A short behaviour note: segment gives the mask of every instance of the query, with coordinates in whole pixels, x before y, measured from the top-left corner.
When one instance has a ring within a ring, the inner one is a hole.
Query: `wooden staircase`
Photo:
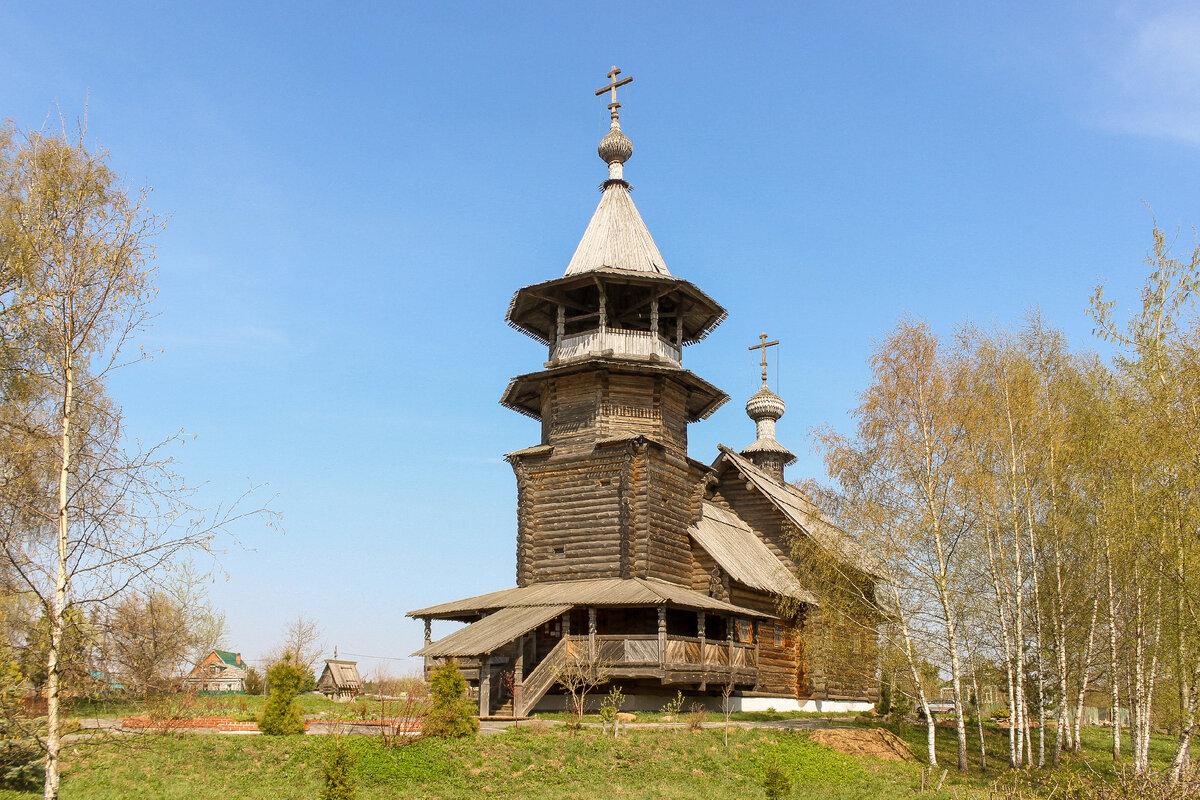
[[[514,711],[517,718],[527,717],[532,708],[541,700],[554,683],[559,670],[568,657],[569,637],[564,638],[552,649],[542,661],[523,681],[518,692]]]

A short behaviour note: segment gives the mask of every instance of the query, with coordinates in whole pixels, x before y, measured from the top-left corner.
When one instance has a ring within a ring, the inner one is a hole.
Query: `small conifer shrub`
[[[304,723],[299,706],[295,699],[304,678],[304,671],[299,667],[286,660],[271,667],[268,671],[267,676],[270,687],[268,698],[258,722],[259,731],[268,735],[282,735],[299,734],[305,732]]]
[[[432,699],[431,709],[423,724],[423,733],[428,736],[443,738],[457,738],[471,736],[478,732],[479,723],[472,710],[470,702],[466,694],[467,684],[456,661],[452,658],[432,673],[430,680]]]
[[[326,751],[322,768],[322,774],[324,785],[320,794],[320,800],[356,800],[356,785],[352,774],[355,758],[341,734],[330,737],[331,743]]]
[[[779,800],[791,794],[793,786],[791,777],[779,764],[776,758],[764,765],[763,785],[766,796],[770,800]]]

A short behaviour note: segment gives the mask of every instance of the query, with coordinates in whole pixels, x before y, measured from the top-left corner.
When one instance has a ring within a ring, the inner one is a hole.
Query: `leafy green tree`
[[[268,669],[267,677],[270,688],[268,699],[258,723],[261,732],[268,735],[285,735],[304,733],[304,723],[299,705],[295,699],[306,677],[303,668],[284,660]]]
[[[424,722],[423,729],[425,735],[443,738],[458,738],[475,735],[479,728],[479,722],[474,714],[466,694],[467,684],[455,659],[451,658],[445,664],[434,671],[430,680],[432,696],[432,707]]]
[[[250,666],[246,668],[245,687],[246,694],[257,696],[262,694],[264,690],[264,679],[262,674],[255,666]]]

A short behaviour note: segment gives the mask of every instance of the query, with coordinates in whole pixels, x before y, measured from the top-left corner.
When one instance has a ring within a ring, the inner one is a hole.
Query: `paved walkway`
[[[850,727],[842,720],[813,718],[796,718],[770,721],[730,721],[730,727],[748,729],[808,730],[834,729]],[[79,719],[80,729],[118,735],[160,732],[164,727],[124,727],[120,718]],[[315,720],[311,720],[307,735],[326,735],[340,728],[344,734],[378,735],[378,727],[369,721],[356,721],[339,725],[334,721]],[[483,720],[480,725],[481,735],[497,735],[515,727],[541,726],[559,726],[567,724],[560,720]],[[190,726],[177,724],[169,727],[170,731],[214,735],[261,735],[257,730],[223,730],[210,726]],[[622,730],[647,729],[687,729],[689,722],[621,722]],[[726,725],[722,719],[703,722],[702,727],[708,729],[720,729]],[[584,722],[584,727],[598,729],[602,727],[600,722]],[[72,734],[71,739],[86,739],[96,734]]]

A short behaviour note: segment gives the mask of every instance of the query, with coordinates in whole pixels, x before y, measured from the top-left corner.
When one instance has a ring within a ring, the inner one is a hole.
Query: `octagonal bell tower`
[[[696,489],[707,468],[687,458],[687,424],[707,417],[729,397],[682,366],[684,347],[701,340],[725,318],[724,309],[694,285],[672,275],[634,203],[624,173],[634,145],[621,129],[616,90],[632,81],[614,67],[599,94],[610,93],[610,129],[597,148],[608,169],[598,205],[562,277],[517,290],[508,310],[507,322],[549,348],[543,369],[513,378],[500,403],[542,422],[540,443],[507,456],[518,479],[517,584],[602,577],[653,577],[687,585],[690,556],[687,527],[700,516],[700,496]]]

